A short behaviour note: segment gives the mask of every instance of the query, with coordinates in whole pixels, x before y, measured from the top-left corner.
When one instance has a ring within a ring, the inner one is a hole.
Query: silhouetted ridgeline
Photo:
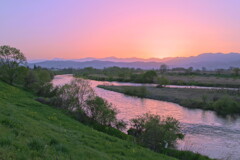
[[[41,62],[35,61],[31,61],[34,63],[29,63],[29,67],[33,67],[35,63],[35,65],[47,68],[55,68],[59,69],[68,68],[79,68],[92,67],[101,69],[107,67],[113,67],[113,66],[133,68],[150,69],[158,69],[160,65],[164,63],[171,68],[180,67],[186,67],[184,68],[192,67],[196,69],[200,69],[205,66],[208,69],[214,69],[223,68],[225,69],[231,67],[240,67],[240,53],[231,53],[227,54],[217,53],[206,53],[197,56],[187,57],[182,57],[170,58],[160,59],[154,58],[149,60],[136,58],[129,59],[107,58],[102,59],[90,58],[74,60],[69,60],[59,59],[40,61]]]

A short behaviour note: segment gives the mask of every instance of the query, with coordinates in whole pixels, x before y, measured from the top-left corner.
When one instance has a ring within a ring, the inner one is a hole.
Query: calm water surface
[[[96,86],[101,84],[124,85],[139,85],[141,84],[126,83],[91,81],[92,85],[98,95],[110,102],[119,110],[118,118],[123,119],[127,121],[132,118],[134,118],[138,115],[149,112],[163,116],[171,116],[179,120],[183,128],[183,132],[186,134],[184,140],[178,142],[178,149],[186,150],[190,150],[196,152],[206,155],[212,158],[227,160],[240,160],[240,117],[225,117],[225,118],[217,116],[214,112],[210,111],[205,111],[198,109],[191,109],[185,108],[177,104],[173,103],[156,100],[147,99],[143,98],[143,99],[138,98],[124,95],[123,94],[98,88]],[[56,85],[62,85],[68,83],[73,79],[72,75],[59,75],[54,77],[53,84]]]

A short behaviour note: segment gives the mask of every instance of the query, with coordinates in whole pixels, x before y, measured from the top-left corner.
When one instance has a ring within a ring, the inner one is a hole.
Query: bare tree
[[[166,64],[162,64],[160,67],[160,71],[162,75],[163,74],[167,71],[168,67]]]
[[[92,99],[95,97],[95,93],[91,86],[89,81],[79,78],[75,78],[77,79],[72,80],[70,84],[67,84],[62,87],[60,92],[59,96],[62,101],[62,107],[65,108],[66,108],[72,111],[75,110],[85,110],[86,108],[87,103],[86,105],[87,100]]]

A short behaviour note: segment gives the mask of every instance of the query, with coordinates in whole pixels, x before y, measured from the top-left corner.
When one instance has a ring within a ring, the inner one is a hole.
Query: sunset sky
[[[142,58],[159,57],[191,56],[209,52],[240,52],[240,0],[37,0],[0,0],[0,45],[9,45],[18,48],[25,54],[28,59],[50,59],[55,57],[68,59],[88,57],[95,57],[99,58],[111,56],[122,57],[138,57]]]

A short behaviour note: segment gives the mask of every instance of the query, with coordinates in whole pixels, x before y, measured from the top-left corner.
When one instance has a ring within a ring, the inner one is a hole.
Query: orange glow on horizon
[[[31,3],[24,5],[20,2],[16,1],[18,7],[13,8],[11,13],[7,8],[14,5],[9,2],[5,2],[0,9],[3,15],[9,15],[2,22],[0,45],[10,45],[20,49],[25,53],[28,59],[51,59],[55,57],[69,59],[74,59],[88,57],[94,57],[99,58],[115,56],[115,57],[124,58],[134,57],[145,58],[185,57],[198,55],[202,53],[213,53],[220,52],[224,53],[233,52],[240,52],[240,21],[239,17],[240,13],[238,7],[240,3],[232,0],[227,2],[223,0],[207,0],[197,1],[185,0],[181,3],[177,0],[162,1],[154,0],[147,1],[143,0],[134,0],[130,1],[126,0],[116,1],[109,0],[97,1],[73,1],[69,2],[58,0],[50,3],[46,1]]]

